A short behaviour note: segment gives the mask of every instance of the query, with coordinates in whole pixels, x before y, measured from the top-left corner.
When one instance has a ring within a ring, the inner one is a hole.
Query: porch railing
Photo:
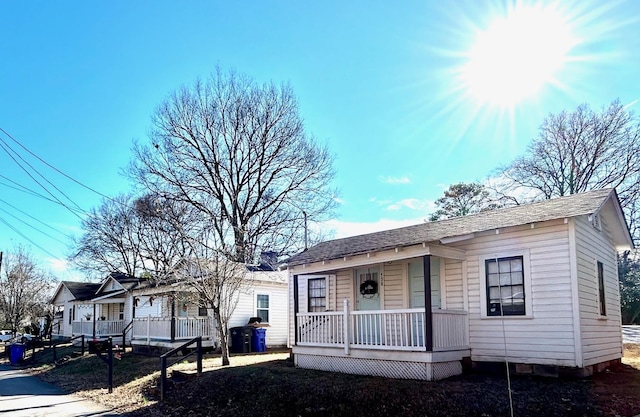
[[[124,327],[124,320],[99,320],[95,322],[95,337],[109,336],[113,336],[121,334]],[[72,321],[72,333],[75,335],[80,335],[93,336],[94,322],[89,320],[83,321]]]
[[[205,339],[213,337],[213,333],[210,319],[206,317],[175,317],[174,323],[170,317],[142,317],[133,319],[132,338],[135,340],[146,339],[148,343],[150,340],[173,341],[171,340],[191,339],[200,336]],[[171,325],[175,326],[173,332]]]
[[[316,313],[297,313],[298,323],[297,344],[303,346],[323,346],[344,347],[347,352],[351,348],[362,348],[390,350],[425,351],[425,308],[390,310],[362,311],[350,311],[346,299],[344,311]],[[434,310],[432,314],[433,320],[433,350],[438,351],[468,348],[467,312],[457,310]]]

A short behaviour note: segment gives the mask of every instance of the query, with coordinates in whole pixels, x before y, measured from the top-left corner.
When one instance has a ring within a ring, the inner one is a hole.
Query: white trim
[[[580,312],[579,286],[578,279],[577,265],[576,226],[575,219],[571,218],[568,224],[569,252],[570,274],[571,284],[572,316],[574,339],[574,350],[576,366],[579,368],[583,368],[583,361],[581,337]]]
[[[268,301],[269,307],[265,309],[263,308],[259,310],[267,310],[269,318],[271,319],[272,305],[271,307],[272,299],[272,295],[270,291],[255,290],[254,293],[254,303],[253,307],[254,317],[258,317],[258,312],[257,299],[259,295],[265,295],[268,297]],[[268,321],[263,324],[267,324],[270,322]]]
[[[446,244],[458,242],[471,239],[475,237],[475,233],[470,233],[468,234],[449,237],[446,237],[439,240],[441,244]]]
[[[462,250],[443,246],[436,244],[429,244],[425,243],[423,244],[410,246],[397,253],[393,249],[346,257],[344,257],[342,262],[333,262],[331,270],[363,267],[367,267],[392,261],[401,261],[405,259],[424,256],[425,255],[431,255],[443,258],[462,260],[466,259],[466,252]],[[309,264],[296,265],[289,267],[290,274],[308,274],[319,273],[327,271],[327,266],[320,261]]]
[[[112,293],[108,294],[93,298],[92,300],[91,298],[91,302],[95,302],[110,298],[117,295],[125,294],[126,292],[127,291],[123,289]]]
[[[332,276],[334,283],[333,294],[333,298],[335,303],[337,303],[337,282],[337,278],[336,274],[312,274],[306,275],[298,275],[299,299],[301,294],[300,289],[300,279],[304,279],[306,292],[302,296],[305,303],[305,309],[304,311],[308,312],[309,304],[309,281],[313,279],[317,279],[324,278],[326,287],[325,290],[325,306],[327,310],[331,310],[332,306],[331,306],[329,298],[331,293],[330,280]],[[333,309],[337,309],[337,305]],[[297,301],[300,303],[300,300]]]
[[[525,249],[517,251],[497,252],[498,253],[479,255],[479,262],[480,297],[480,317],[483,319],[512,319],[533,318],[532,288],[531,279],[530,255],[528,249]],[[488,260],[512,257],[523,256],[523,268],[525,296],[525,315],[501,316],[487,316],[486,289],[486,278],[485,261]]]
[[[608,317],[607,298],[606,284],[605,277],[605,266],[603,261],[599,261],[597,257],[594,257],[594,270],[595,286],[597,293],[597,303],[596,308],[598,312],[598,316],[600,319]],[[603,268],[603,284],[602,291],[604,294],[604,300],[601,300],[600,295],[600,281],[598,272],[598,263],[601,263]],[[605,314],[603,315],[601,312],[601,303],[604,303]]]

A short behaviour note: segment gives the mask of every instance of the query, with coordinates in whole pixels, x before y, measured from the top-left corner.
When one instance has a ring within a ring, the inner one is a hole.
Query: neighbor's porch
[[[121,337],[125,324],[124,298],[113,298],[108,300],[102,300],[88,304],[84,303],[75,305],[72,313],[74,317],[71,324],[73,337],[82,335],[96,339],[111,337]]]
[[[181,345],[185,342],[198,336],[202,336],[202,347],[217,347],[218,333],[213,327],[213,323],[211,319],[207,317],[149,317],[142,317],[134,318],[131,324],[131,345],[135,352],[145,354],[160,354],[164,352],[175,348]]]

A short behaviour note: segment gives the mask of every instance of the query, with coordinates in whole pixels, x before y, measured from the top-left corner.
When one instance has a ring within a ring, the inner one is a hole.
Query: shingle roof
[[[533,223],[594,213],[605,203],[611,194],[615,194],[614,189],[601,189],[599,190],[522,205],[509,208],[501,209],[434,222],[428,222],[416,225],[323,242],[290,258],[287,263],[291,265],[295,265],[333,259],[376,251],[436,241],[441,239],[494,229]]]
[[[97,290],[100,288],[101,284],[97,283],[76,282],[72,281],[62,281],[62,284],[71,292],[75,299],[81,301],[85,300],[89,300],[95,297]]]
[[[129,275],[122,273],[117,272],[113,272],[108,276],[118,282],[125,290],[130,291],[137,288],[141,288],[149,286],[152,282],[151,278],[139,278]]]

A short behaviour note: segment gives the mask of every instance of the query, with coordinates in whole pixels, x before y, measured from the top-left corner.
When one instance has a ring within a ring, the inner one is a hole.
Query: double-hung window
[[[268,294],[257,294],[256,299],[256,315],[261,318],[261,323],[269,323],[269,314],[270,302]]]
[[[485,259],[486,288],[487,306],[487,316],[505,316],[526,315],[526,309],[525,303],[524,260],[522,256],[509,257],[489,259]]]
[[[308,280],[308,312],[322,312],[326,311],[326,278],[315,278]]]

